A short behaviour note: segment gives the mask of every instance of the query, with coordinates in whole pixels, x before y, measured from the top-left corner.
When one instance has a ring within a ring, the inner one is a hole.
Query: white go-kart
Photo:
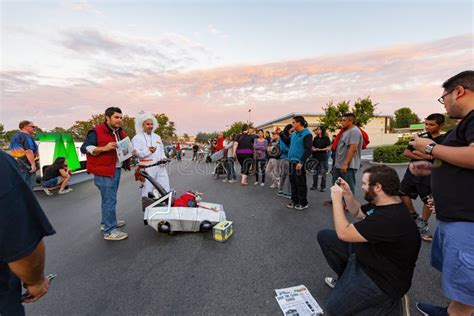
[[[156,189],[154,195],[159,195],[159,198],[151,197],[144,197],[142,201],[144,213],[144,224],[152,227],[159,232],[172,234],[176,232],[204,232],[209,230],[218,222],[226,220],[226,214],[221,204],[210,203],[199,201],[195,207],[173,207],[173,202],[175,191],[166,192],[163,187],[147,174],[143,169],[141,173],[146,180],[151,182]]]

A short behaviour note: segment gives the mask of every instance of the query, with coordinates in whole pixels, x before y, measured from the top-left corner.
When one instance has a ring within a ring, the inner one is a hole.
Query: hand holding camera
[[[349,185],[343,178],[340,177],[336,179],[335,185],[339,186],[342,190],[344,194],[348,194],[352,195],[352,192]]]

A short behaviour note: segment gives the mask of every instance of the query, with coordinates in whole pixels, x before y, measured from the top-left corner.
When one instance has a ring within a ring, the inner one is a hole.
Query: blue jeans
[[[355,177],[357,170],[358,169],[350,169],[349,167],[345,173],[340,172],[340,169],[334,168],[333,167],[332,176],[332,181],[331,186],[334,184],[338,177],[340,177],[346,181],[350,187],[353,194],[355,194],[355,185],[356,181]]]
[[[334,230],[326,229],[319,232],[317,238],[322,251],[329,265],[338,276],[336,285],[329,295],[326,302],[326,311],[331,315],[399,315],[401,309],[400,300],[393,300],[378,287],[363,270],[363,268],[359,265],[351,244],[340,240]]]
[[[35,184],[36,178],[36,173],[31,173],[28,171],[21,171],[21,175],[23,179],[28,185],[30,188],[31,189],[33,190]]]
[[[226,163],[225,163],[227,171],[227,179],[230,180],[236,180],[236,176],[234,164],[235,164],[234,158],[230,157],[229,157],[226,159]]]
[[[22,287],[20,279],[14,274],[10,271],[10,278],[8,282],[9,291],[5,296],[0,298],[0,315],[9,316],[21,316],[25,315],[25,311],[21,300],[22,298]]]
[[[104,234],[109,232],[117,227],[116,211],[117,197],[117,193],[120,181],[121,172],[121,168],[116,168],[113,178],[109,177],[100,176],[94,175],[94,183],[98,188],[100,192],[101,196],[101,204],[102,218],[101,222],[104,226]]]

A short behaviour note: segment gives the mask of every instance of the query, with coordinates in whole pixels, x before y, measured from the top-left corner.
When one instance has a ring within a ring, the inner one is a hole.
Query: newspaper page
[[[132,157],[133,148],[130,140],[129,137],[127,137],[117,142],[117,147],[116,149],[118,158],[120,162],[122,162]]]
[[[277,296],[276,298],[282,310],[285,315],[323,315],[323,311],[317,302],[306,287],[303,285],[282,289],[275,290]],[[291,309],[295,309],[295,305],[301,308],[297,310],[297,314],[285,314]],[[285,303],[285,310],[281,305]],[[303,312],[306,310],[306,313]]]

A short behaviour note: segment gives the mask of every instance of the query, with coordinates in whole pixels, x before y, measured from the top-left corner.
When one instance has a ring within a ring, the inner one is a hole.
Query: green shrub
[[[411,139],[411,137],[402,137],[400,138],[399,138],[397,142],[396,141],[395,145],[402,145],[406,147],[407,147],[409,142]]]
[[[404,150],[406,149],[406,145],[389,145],[375,148],[373,154],[373,158],[374,162],[389,163],[405,163],[411,160],[403,155]]]

